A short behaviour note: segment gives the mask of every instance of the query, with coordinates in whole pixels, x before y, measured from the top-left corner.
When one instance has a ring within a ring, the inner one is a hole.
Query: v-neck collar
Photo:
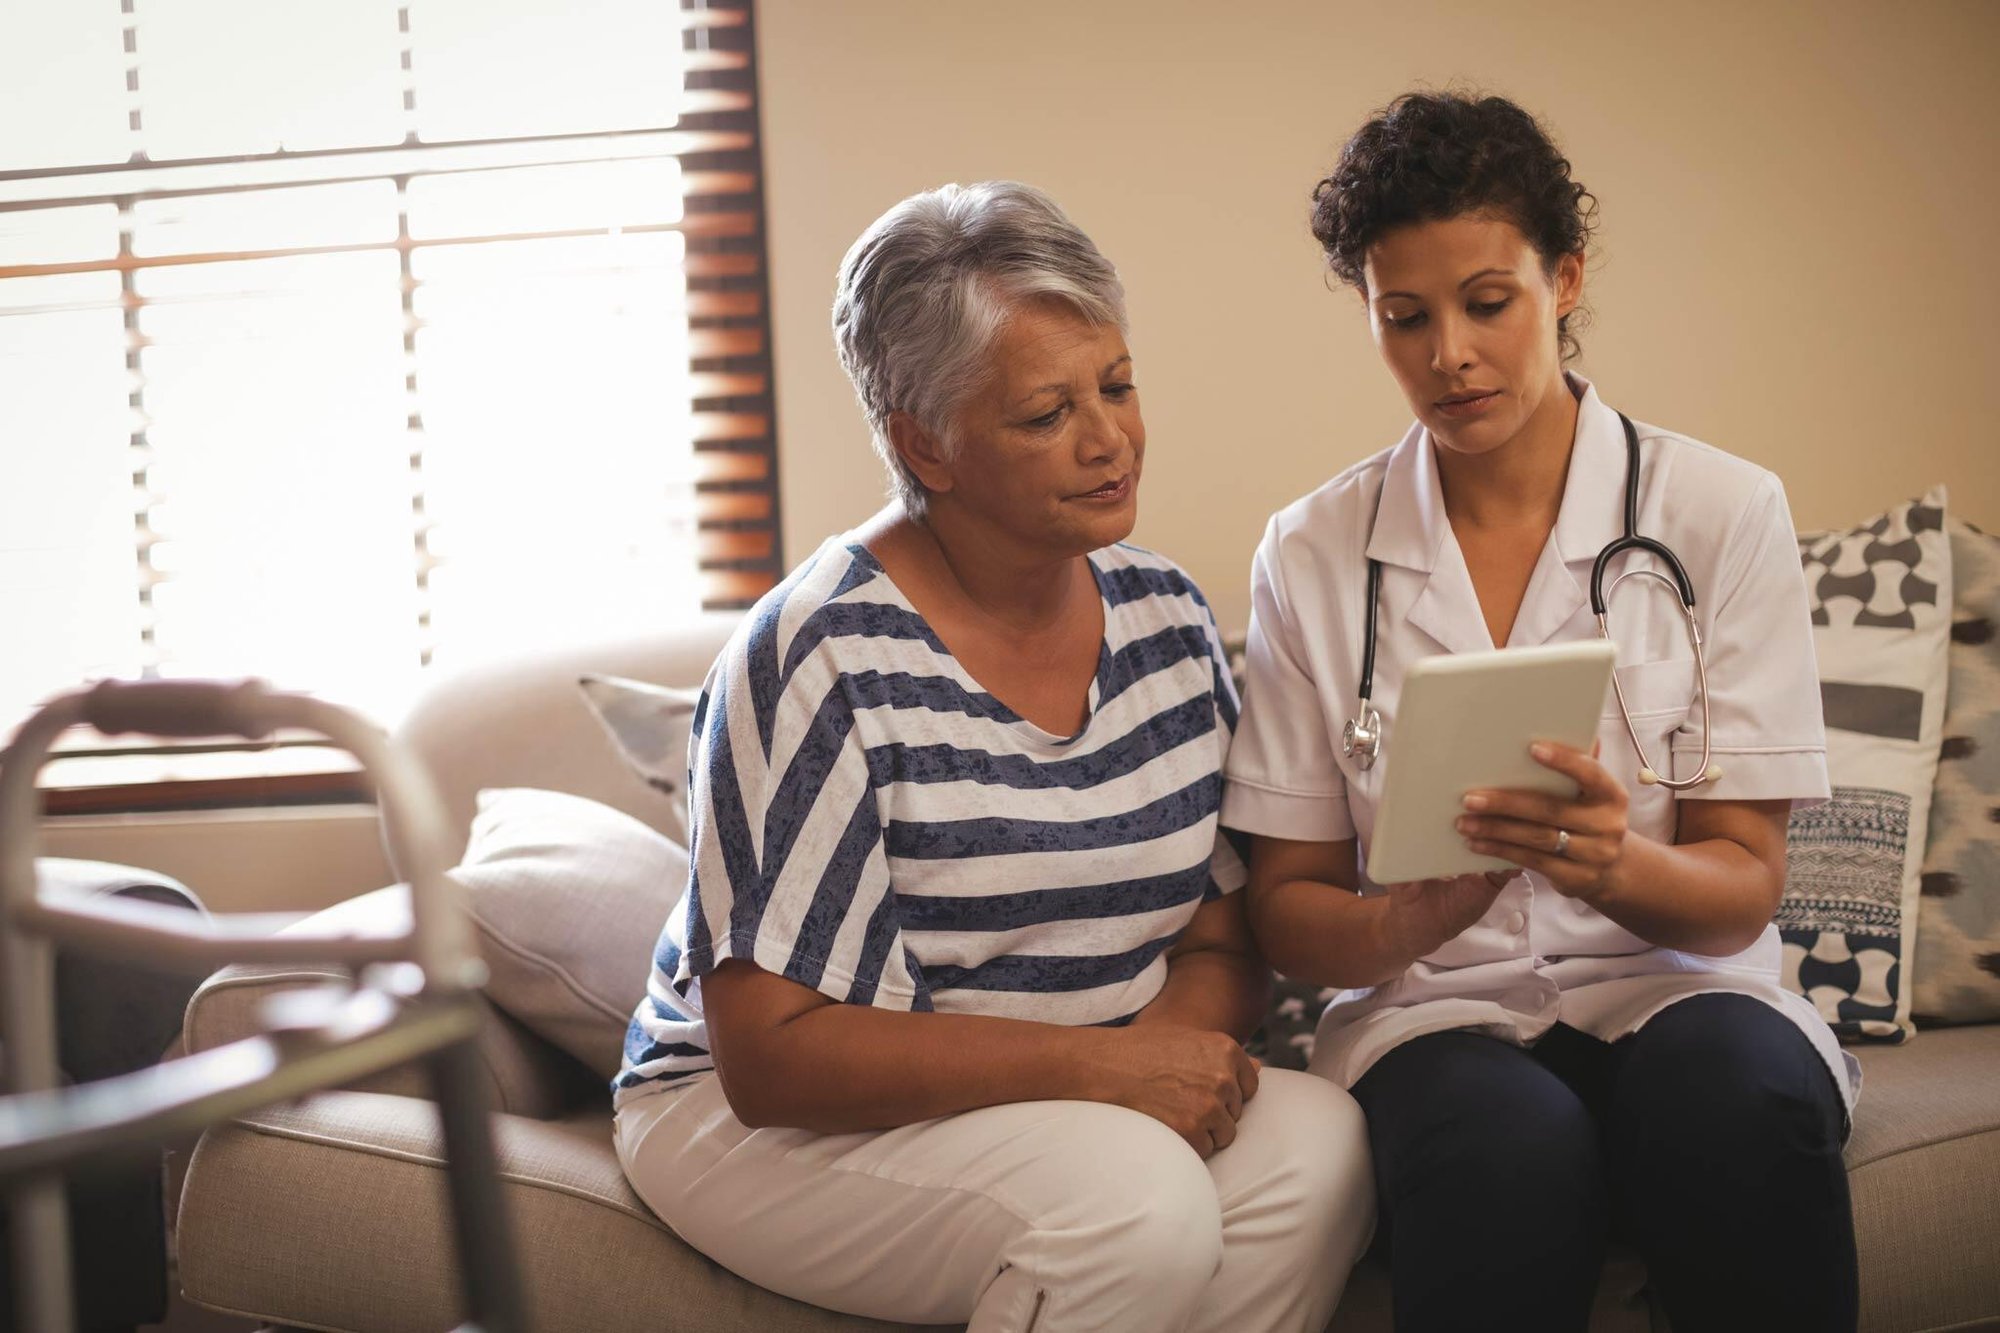
[[[1110,646],[1114,606],[1097,551],[1084,554],[1100,601],[1103,616],[1097,666],[1088,692],[1085,716],[1074,734],[1061,737],[1022,716],[976,679],[870,550],[850,532],[839,539],[851,555],[878,578],[891,595],[894,604],[921,625],[934,654],[940,658],[951,678],[970,695],[990,702],[996,719],[1023,737],[1045,747],[1068,747],[1084,737],[1109,691],[1114,661]]]
[[[1578,417],[1560,511],[1535,565],[1506,646],[1548,643],[1587,603],[1589,568],[1601,548],[1621,534],[1625,457],[1623,429],[1616,412],[1603,403],[1589,381],[1571,372],[1565,380],[1578,399]],[[1404,613],[1406,621],[1452,653],[1494,648],[1462,551],[1445,512],[1434,442],[1425,428],[1414,423],[1387,459],[1380,501],[1367,548],[1368,558],[1422,574],[1424,580]]]

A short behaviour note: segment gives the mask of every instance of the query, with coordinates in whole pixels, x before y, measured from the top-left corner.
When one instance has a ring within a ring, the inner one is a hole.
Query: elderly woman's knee
[[[1332,1262],[1352,1262],[1365,1246],[1374,1226],[1377,1199],[1367,1124],[1359,1103],[1343,1088],[1317,1076],[1289,1070],[1266,1070],[1241,1122],[1239,1136],[1230,1151],[1251,1154],[1252,1169],[1219,1168],[1216,1174],[1239,1192],[1246,1184],[1254,1195],[1256,1211],[1292,1232],[1297,1245]]]
[[[1341,1195],[1355,1193],[1372,1198],[1369,1133],[1365,1115],[1351,1094],[1334,1083],[1310,1074],[1287,1070],[1264,1070],[1256,1096],[1249,1103],[1240,1133],[1266,1141],[1265,1154],[1283,1162],[1283,1176],[1288,1186],[1301,1193]]]
[[[1127,1270],[1211,1273],[1221,1258],[1221,1211],[1214,1181],[1203,1161],[1187,1143],[1153,1118],[1115,1106],[1081,1102],[1069,1108],[1051,1176],[1058,1186],[1055,1197],[1046,1200],[1036,1230],[1065,1235],[1092,1250],[1093,1260]]]

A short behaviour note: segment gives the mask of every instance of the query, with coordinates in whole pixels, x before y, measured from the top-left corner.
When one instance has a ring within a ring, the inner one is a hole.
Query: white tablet
[[[1574,796],[1575,782],[1537,763],[1527,751],[1536,740],[1554,741],[1588,751],[1595,736],[1615,660],[1615,646],[1600,639],[1542,646],[1434,656],[1416,662],[1406,674],[1394,726],[1385,728],[1382,750],[1383,794],[1370,839],[1367,870],[1374,883],[1386,884],[1515,867],[1511,863],[1472,852],[1454,826],[1466,793],[1475,789],[1529,789]]]

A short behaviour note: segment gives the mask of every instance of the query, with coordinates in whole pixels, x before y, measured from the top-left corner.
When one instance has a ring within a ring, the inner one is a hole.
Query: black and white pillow
[[[1954,517],[1946,524],[1952,552],[1953,620],[1944,735],[1928,832],[1917,931],[1918,962],[1913,971],[1913,1012],[1917,1024],[2000,1022],[2000,631],[2000,540]]]
[[[1269,1067],[1294,1070],[1305,1070],[1313,1055],[1318,1022],[1330,1002],[1342,993],[1338,988],[1317,986],[1280,975],[1276,977],[1272,999],[1263,1021],[1246,1043],[1246,1051]]]
[[[1944,718],[1952,592],[1951,551],[1944,530],[1945,490],[1940,486],[1851,530],[1800,536],[1827,729],[1831,801],[1793,812],[1789,835],[1787,888],[1777,919],[1783,939],[1784,983],[1807,997],[1842,1037],[1900,1043],[1910,1032],[1911,972],[1925,836]]]

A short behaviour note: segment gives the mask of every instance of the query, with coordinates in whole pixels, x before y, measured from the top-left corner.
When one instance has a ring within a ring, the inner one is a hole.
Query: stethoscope
[[[1694,613],[1695,597],[1690,580],[1675,554],[1661,542],[1637,534],[1639,443],[1634,425],[1622,412],[1618,413],[1626,437],[1627,469],[1624,492],[1624,534],[1599,550],[1591,573],[1590,600],[1601,638],[1609,640],[1607,600],[1626,579],[1642,576],[1664,584],[1676,594],[1696,662],[1702,708],[1702,753],[1697,776],[1685,779],[1668,778],[1652,765],[1632,720],[1622,689],[1614,672],[1613,685],[1623,721],[1641,765],[1638,782],[1682,791],[1719,778],[1721,769],[1710,762],[1710,705],[1702,640]],[[1371,704],[1382,563],[1368,559],[1367,611],[1359,692],[1359,714],[1345,724],[1341,749],[1363,772],[1371,768],[1380,754],[1383,740],[1380,714]],[[1610,560],[1627,550],[1643,550],[1659,557],[1671,572],[1671,578],[1647,567],[1626,570],[1605,589],[1602,578]],[[1382,494],[1378,490],[1375,516],[1378,520]]]

